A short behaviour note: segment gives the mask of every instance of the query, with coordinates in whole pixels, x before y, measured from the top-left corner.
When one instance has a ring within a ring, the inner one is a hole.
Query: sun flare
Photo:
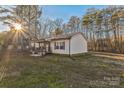
[[[21,24],[16,23],[15,22],[14,27],[16,30],[21,30],[22,28]]]

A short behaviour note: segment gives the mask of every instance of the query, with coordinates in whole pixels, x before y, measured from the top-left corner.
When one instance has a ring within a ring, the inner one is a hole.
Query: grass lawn
[[[26,55],[10,55],[9,58],[7,57],[3,60],[0,61],[0,87],[56,87],[82,87],[124,87],[124,65],[120,63],[124,62],[123,60],[117,60],[108,58],[93,56],[93,54],[89,53],[85,54],[71,57],[63,55],[53,55],[53,54],[45,56],[46,57],[33,57]]]

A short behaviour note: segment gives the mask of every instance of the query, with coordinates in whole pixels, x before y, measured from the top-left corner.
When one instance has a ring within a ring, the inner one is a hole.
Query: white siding
[[[78,34],[74,35],[71,39],[70,52],[72,54],[84,53],[87,52],[87,42],[84,37],[80,34]]]
[[[69,40],[55,40],[50,42],[52,43],[50,44],[52,53],[61,54],[69,54]],[[56,42],[65,42],[65,49],[64,50],[60,49],[55,49],[54,46],[55,41]]]

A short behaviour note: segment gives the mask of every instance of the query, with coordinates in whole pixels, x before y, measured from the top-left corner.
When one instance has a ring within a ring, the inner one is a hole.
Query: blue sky
[[[76,16],[81,17],[85,14],[87,9],[90,8],[95,7],[93,8],[101,9],[105,7],[106,7],[108,6],[100,5],[44,5],[42,6],[43,8],[43,12],[42,16],[47,17],[52,19],[61,18],[65,21],[63,22],[67,22],[71,16]],[[5,30],[6,30],[7,27],[0,24],[0,31]]]
[[[46,16],[53,19],[60,18],[62,18],[66,23],[68,21],[71,16],[77,16],[81,17],[85,14],[87,9],[90,8],[94,7],[100,9],[105,8],[103,7],[107,7],[108,6],[100,5],[47,5],[49,6],[45,5],[47,6],[42,6],[43,8],[43,16]]]

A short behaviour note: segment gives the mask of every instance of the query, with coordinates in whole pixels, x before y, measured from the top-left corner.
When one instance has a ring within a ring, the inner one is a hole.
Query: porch
[[[50,45],[50,41],[43,39],[39,39],[41,40],[32,40],[31,43],[31,54],[32,52],[31,56],[43,56],[47,54],[51,53]]]

